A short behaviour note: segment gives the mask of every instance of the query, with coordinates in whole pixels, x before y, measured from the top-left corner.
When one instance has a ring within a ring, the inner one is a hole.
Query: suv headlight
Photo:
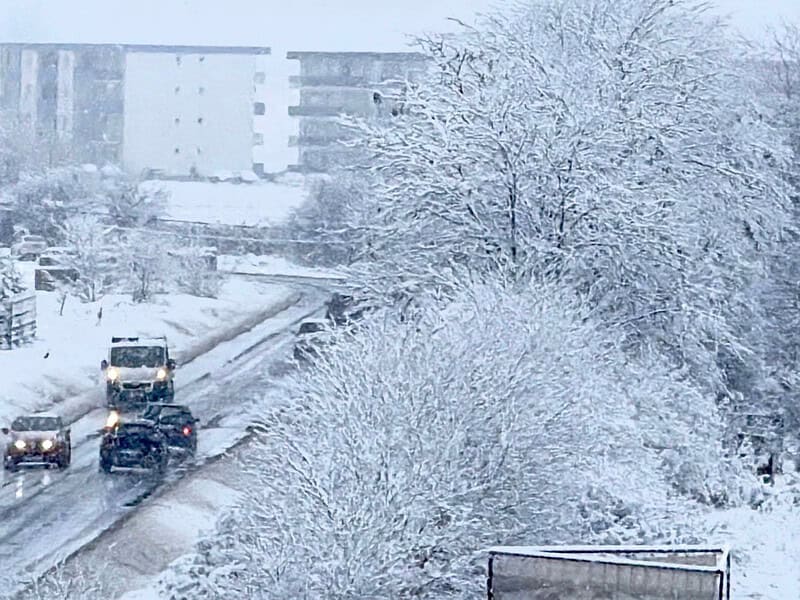
[[[54,445],[54,441],[50,439],[46,439],[41,442],[41,448],[46,451],[52,449]]]
[[[14,442],[14,447],[20,450],[21,450],[25,449],[26,445],[27,445],[24,439],[19,439]]]

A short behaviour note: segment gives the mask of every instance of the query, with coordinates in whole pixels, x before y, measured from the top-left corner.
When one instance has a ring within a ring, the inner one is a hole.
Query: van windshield
[[[128,368],[154,368],[164,365],[165,361],[165,355],[164,348],[156,346],[148,347],[139,346],[135,347],[116,347],[111,349],[110,358],[110,363],[112,366]]]

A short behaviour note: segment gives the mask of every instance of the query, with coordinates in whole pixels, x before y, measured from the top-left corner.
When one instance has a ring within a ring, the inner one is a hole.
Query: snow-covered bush
[[[750,340],[739,324],[750,322],[755,307],[749,286],[759,277],[771,246],[792,216],[787,187],[780,173],[790,154],[741,83],[745,75],[724,27],[707,16],[701,3],[690,0],[544,0],[487,20],[461,35],[421,42],[434,67],[432,76],[406,92],[404,114],[385,126],[373,122],[354,124],[364,134],[363,149],[371,151],[376,184],[362,225],[364,259],[352,275],[385,294],[401,291],[417,297],[447,287],[452,264],[480,273],[501,272],[516,279],[558,280],[578,290],[609,325],[623,330],[632,349],[659,352],[674,366],[690,366],[696,380],[719,388],[724,382],[715,362],[715,347],[743,356]]]
[[[494,285],[473,285],[445,306],[427,306],[402,322],[389,313],[378,313],[352,330],[341,330],[310,372],[292,379],[284,404],[271,407],[249,461],[242,467],[254,480],[240,508],[165,585],[169,598],[240,596],[255,598],[459,598],[478,595],[483,585],[482,549],[492,544],[650,540],[668,534],[662,524],[667,514],[679,525],[691,502],[682,499],[679,511],[670,502],[678,486],[699,496],[711,487],[717,496],[736,495],[739,470],[726,462],[718,442],[720,423],[713,401],[656,365],[632,361],[611,341],[572,292],[545,285],[513,292]]]
[[[97,570],[76,569],[63,563],[59,563],[40,577],[29,582],[25,592],[24,597],[31,600],[52,600],[56,598],[66,600],[100,600],[108,597],[108,591],[102,584],[102,569],[98,566]]]
[[[170,258],[175,264],[175,280],[178,290],[194,296],[212,298],[216,298],[220,290],[222,279],[218,271],[210,269],[208,249],[195,244],[191,244],[174,253]]]

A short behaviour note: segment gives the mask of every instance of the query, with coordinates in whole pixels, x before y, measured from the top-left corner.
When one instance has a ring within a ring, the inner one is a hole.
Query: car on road
[[[104,432],[101,439],[99,465],[103,472],[110,473],[114,468],[131,469],[144,469],[162,474],[168,465],[169,457],[167,438],[154,422],[142,419],[137,419],[130,421],[121,421]]]
[[[2,427],[2,432],[9,437],[4,454],[4,469],[15,471],[21,464],[36,464],[48,466],[55,465],[62,469],[68,467],[71,461],[71,435],[70,428],[66,426],[60,416],[43,414],[28,416],[20,416],[13,421],[10,427]]]
[[[302,322],[297,333],[297,340],[293,349],[293,356],[296,361],[303,362],[310,360],[317,356],[321,347],[329,343],[332,323],[329,319],[313,319]]]
[[[105,375],[107,404],[110,408],[127,409],[142,409],[148,402],[161,401],[170,402],[174,397],[174,373],[178,365],[170,356],[166,336],[155,338],[131,337],[112,337],[108,358],[101,361],[101,368]]]
[[[48,244],[43,236],[31,234],[23,234],[18,239],[11,247],[12,254],[20,260],[25,261],[32,261],[36,259],[47,250]]]
[[[183,405],[173,404],[152,403],[147,406],[142,415],[142,419],[152,420],[166,437],[169,448],[179,448],[193,454],[197,451],[197,430],[196,426],[199,421],[193,415],[189,407]]]

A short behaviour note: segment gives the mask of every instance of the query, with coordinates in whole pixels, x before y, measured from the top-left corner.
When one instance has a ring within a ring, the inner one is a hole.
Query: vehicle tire
[[[16,472],[18,469],[18,464],[15,462],[17,461],[9,460],[8,461],[4,461],[4,469],[11,472]]]
[[[165,395],[165,400],[167,400],[167,402],[173,402],[175,393],[174,390],[174,382],[170,381],[167,388]]]
[[[111,461],[104,459],[101,456],[100,463],[100,469],[105,473],[110,473],[112,468]]]
[[[58,468],[62,470],[67,468],[70,464],[71,460],[71,453],[68,449],[61,452],[58,458],[57,463]]]

